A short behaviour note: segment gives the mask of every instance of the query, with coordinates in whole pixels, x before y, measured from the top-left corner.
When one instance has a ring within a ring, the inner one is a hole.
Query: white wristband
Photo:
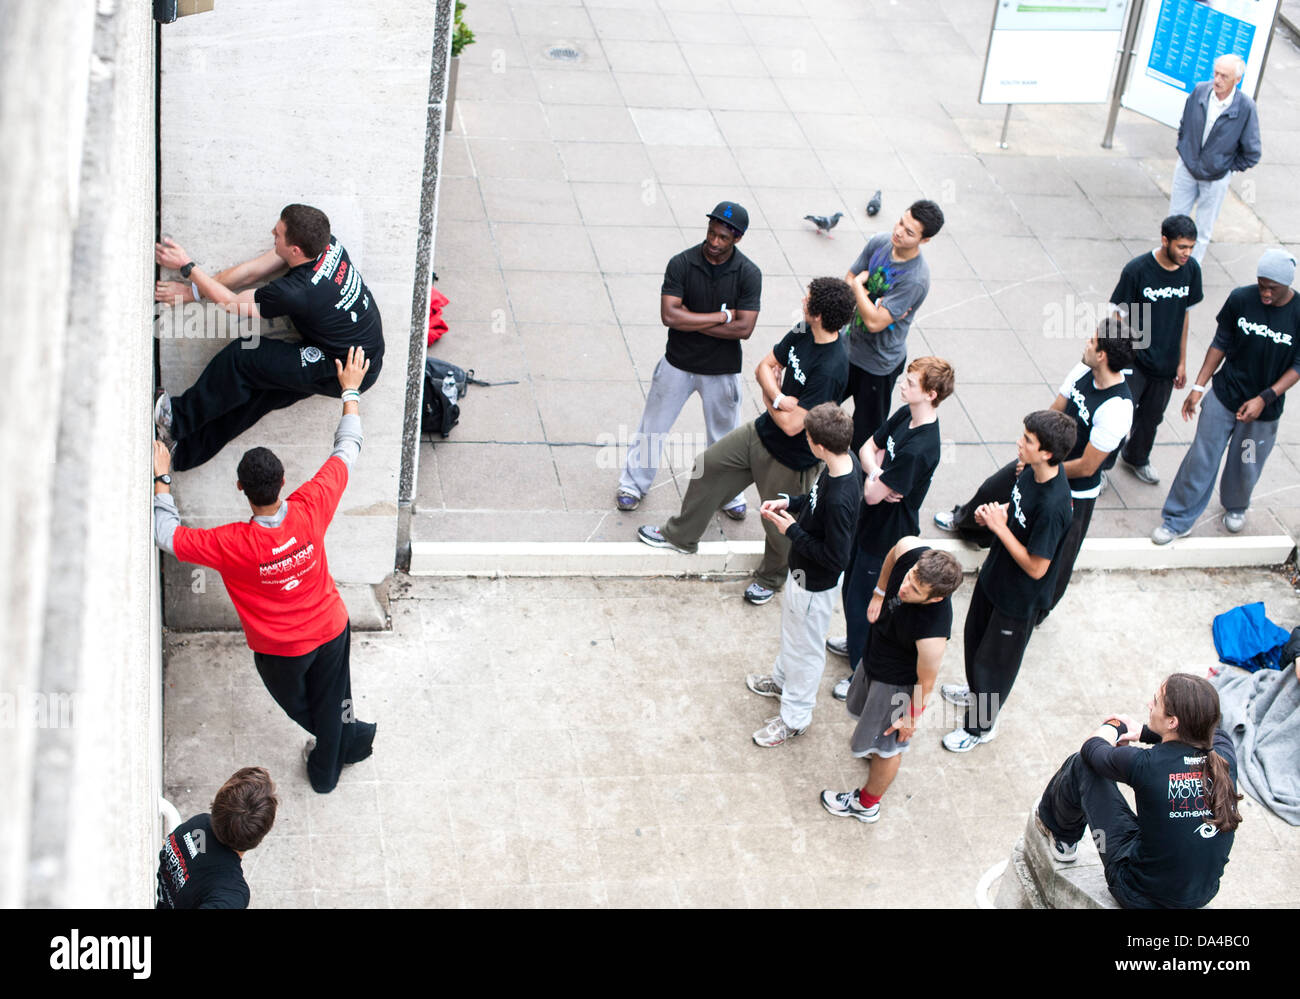
[[[198,302],[202,301],[202,297],[197,286],[194,282],[191,282],[191,290],[195,301]]]
[[[350,401],[357,401],[359,404],[360,392],[354,389],[352,390],[346,390],[342,392],[341,397],[342,400],[345,404]]]
[[[1191,390],[1201,393],[1202,395],[1206,393],[1207,390],[1205,386],[1199,385],[1193,385]]]
[[[728,324],[733,320],[733,312],[724,305],[720,308],[725,317],[724,324]]]
[[[782,393],[778,392],[778,393],[772,404],[772,408],[775,410],[780,411],[781,407],[781,403],[786,396]]]
[[[878,587],[876,587],[872,590],[874,594],[883,598],[887,594]]]

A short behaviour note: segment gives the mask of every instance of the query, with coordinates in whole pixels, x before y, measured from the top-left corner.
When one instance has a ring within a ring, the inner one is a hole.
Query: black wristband
[[[1278,397],[1276,392],[1270,387],[1259,393],[1259,397],[1264,401],[1266,405],[1271,404],[1276,401]]]
[[[1106,720],[1104,724],[1114,727],[1117,731],[1117,736],[1121,737],[1128,731],[1127,726],[1122,720],[1113,717]]]
[[[179,268],[179,273],[182,278],[186,280],[190,280],[190,275],[196,264],[194,261],[190,261]]]

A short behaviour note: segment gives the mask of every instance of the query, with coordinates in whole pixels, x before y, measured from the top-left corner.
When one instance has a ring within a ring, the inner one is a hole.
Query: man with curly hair
[[[697,458],[680,512],[661,526],[642,525],[637,538],[649,545],[693,554],[715,510],[753,482],[764,499],[806,494],[816,479],[819,462],[808,447],[804,421],[811,409],[822,402],[838,402],[847,379],[848,360],[839,331],[853,315],[854,299],[845,282],[831,276],[813,279],[803,302],[804,318],[760,361],[755,373],[766,411],[755,421],[745,424],[718,441]],[[770,521],[765,521],[765,556],[744,596],[750,604],[769,602],[783,584],[789,560],[790,542]]]

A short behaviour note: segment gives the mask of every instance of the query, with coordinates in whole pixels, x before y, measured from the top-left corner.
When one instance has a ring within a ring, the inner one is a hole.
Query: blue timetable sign
[[[1147,76],[1190,93],[1197,83],[1211,79],[1214,60],[1224,54],[1235,53],[1247,61],[1256,28],[1254,24],[1220,12],[1197,0],[1162,0],[1146,72]]]

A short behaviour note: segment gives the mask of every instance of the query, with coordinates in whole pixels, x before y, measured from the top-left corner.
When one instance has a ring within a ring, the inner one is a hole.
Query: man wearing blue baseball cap
[[[762,277],[760,269],[736,247],[750,223],[745,207],[726,200],[712,209],[704,241],[670,258],[661,288],[660,317],[668,332],[665,354],[655,367],[640,423],[631,442],[615,499],[618,511],[635,510],[655,479],[660,464],[664,441],[691,394],[700,394],[709,446],[739,426],[743,396],[741,342],[752,334],[759,313]],[[743,493],[728,500],[723,509],[732,519],[743,519],[746,509]]]

